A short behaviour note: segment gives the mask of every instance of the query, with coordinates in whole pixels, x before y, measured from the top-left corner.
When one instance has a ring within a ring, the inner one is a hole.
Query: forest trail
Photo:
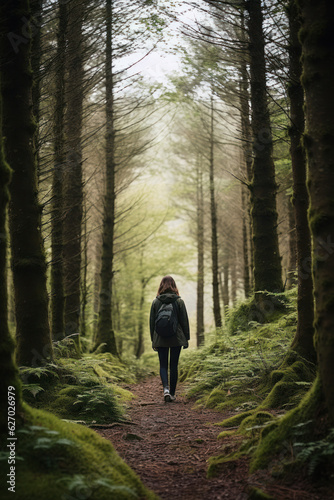
[[[205,409],[193,409],[194,401],[187,400],[182,394],[182,386],[178,386],[177,400],[172,403],[164,403],[161,385],[159,377],[152,377],[132,386],[125,386],[137,396],[130,404],[128,415],[133,425],[124,424],[116,425],[111,428],[98,430],[99,434],[112,442],[119,454],[140,477],[144,484],[165,500],[217,500],[222,499],[247,500],[247,479],[248,469],[246,459],[241,459],[218,478],[206,479],[208,458],[218,454],[223,443],[216,439],[222,428],[213,425],[232,415],[228,412],[225,414]]]

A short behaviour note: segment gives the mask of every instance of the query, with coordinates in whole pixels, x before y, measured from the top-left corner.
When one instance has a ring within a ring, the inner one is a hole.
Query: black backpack
[[[178,326],[178,315],[177,306],[175,302],[170,303],[163,303],[158,312],[155,321],[155,330],[159,336],[164,337],[170,337],[174,336],[177,332]]]

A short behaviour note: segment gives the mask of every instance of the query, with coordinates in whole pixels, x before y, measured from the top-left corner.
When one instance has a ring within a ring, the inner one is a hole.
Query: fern
[[[77,474],[75,476],[62,478],[57,481],[60,483],[65,483],[70,493],[81,491],[82,494],[85,491],[90,492],[90,495],[95,491],[99,489],[103,489],[110,493],[110,498],[132,498],[134,499],[139,498],[137,494],[134,490],[127,486],[121,485],[116,485],[106,478],[102,478],[91,480],[85,476]]]
[[[22,389],[23,391],[27,391],[30,393],[36,398],[36,395],[41,392],[44,391],[44,388],[36,384],[22,384]]]
[[[313,475],[319,467],[327,464],[329,460],[332,464],[334,460],[334,429],[332,429],[326,438],[322,439],[318,441],[306,442],[297,442],[293,445],[296,452],[296,459],[303,463],[308,463],[308,474]],[[305,423],[299,424],[299,428],[309,424],[310,421]]]

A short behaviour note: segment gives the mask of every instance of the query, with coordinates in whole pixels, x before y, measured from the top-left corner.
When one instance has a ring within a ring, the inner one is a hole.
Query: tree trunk
[[[200,162],[197,168],[197,309],[196,307],[197,313],[196,334],[197,348],[204,344],[204,271],[204,215],[203,192],[203,176]]]
[[[73,0],[69,3],[67,34],[68,43],[67,60],[68,74],[66,95],[67,99],[66,126],[66,162],[64,176],[64,204],[63,237],[64,279],[65,301],[65,331],[66,335],[76,334],[75,340],[79,343],[80,305],[81,259],[81,234],[83,194],[82,175],[82,145],[81,141],[83,100],[83,80],[84,76],[83,59],[83,21],[85,10],[85,3],[80,0]]]
[[[51,301],[52,333],[53,339],[60,339],[65,336],[64,313],[64,304],[65,300],[64,295],[63,246],[63,182],[65,154],[65,138],[64,134],[65,114],[65,61],[66,39],[67,13],[67,7],[63,2],[59,1],[58,10],[57,54],[56,56],[54,120],[54,168],[52,186],[52,194],[51,245],[52,254],[51,271]]]
[[[249,250],[248,246],[249,240],[247,230],[247,194],[245,190],[244,186],[241,186],[241,195],[242,217],[242,230],[243,252],[243,272],[244,290],[246,298],[249,297],[251,291],[250,282],[250,277],[249,254]]]
[[[81,288],[82,288],[81,293],[82,301],[81,314],[80,333],[81,337],[86,337],[87,331],[86,326],[86,316],[88,300],[89,292],[89,288],[87,280],[88,270],[88,242],[87,219],[86,198],[85,196],[83,208],[84,209],[83,218],[83,258]]]
[[[8,310],[7,305],[8,301],[7,290],[7,232],[6,223],[7,207],[9,199],[9,194],[8,185],[10,181],[11,172],[9,167],[5,161],[3,146],[2,128],[0,123],[0,347],[0,404],[2,409],[7,408],[9,391],[14,395],[16,408],[15,409],[16,414],[21,410],[21,398],[20,385],[17,368],[14,359],[14,352],[15,346],[14,341],[9,331],[8,322]],[[7,411],[2,411],[0,419],[0,435],[8,434],[8,416]],[[3,19],[4,13],[1,8],[0,13]],[[0,121],[2,117],[0,99]],[[3,54],[3,45],[1,48],[1,57]]]
[[[289,231],[289,258],[287,275],[286,284],[286,289],[290,289],[297,284],[297,280],[295,274],[297,270],[297,252],[296,229],[296,222],[295,209],[293,205],[294,201],[292,200],[288,200],[288,209]],[[292,140],[295,144],[293,145],[296,146],[296,143],[292,136],[292,131],[290,131],[291,141],[290,152],[292,161],[293,163],[293,156],[294,152],[291,151],[292,145]],[[295,125],[292,123],[292,128]],[[293,99],[292,95],[290,99]],[[297,146],[301,148],[301,145]],[[293,164],[291,168],[294,168]],[[301,140],[301,137],[298,138]],[[305,188],[306,190],[306,183]]]
[[[229,296],[229,253],[227,249],[225,249],[223,253],[223,261],[222,292],[222,297],[224,306],[225,314],[229,306],[230,297]]]
[[[10,216],[10,226],[13,278],[15,291],[15,305],[18,347],[17,355],[20,364],[33,366],[52,358],[52,347],[48,317],[48,297],[46,285],[46,263],[41,232],[41,209],[37,199],[36,165],[33,146],[36,127],[32,112],[31,94],[33,81],[30,66],[30,54],[31,46],[30,39],[20,36],[23,28],[22,17],[30,19],[29,2],[22,0],[14,2],[7,1],[2,4],[2,32],[11,35],[2,37],[1,63],[2,71],[3,121],[3,131],[6,138],[6,157],[13,171],[11,187]]]
[[[40,137],[39,133],[40,111],[41,85],[41,61],[42,55],[41,38],[42,12],[43,0],[30,0],[31,20],[32,39],[31,46],[31,67],[33,75],[32,98],[33,114],[36,122],[35,141],[35,157],[37,168],[37,182],[39,182],[40,172],[40,160],[39,156],[40,146]]]
[[[98,321],[99,311],[99,302],[100,280],[101,258],[102,247],[101,240],[101,235],[99,234],[97,238],[95,254],[94,276],[93,309],[94,316],[93,329],[93,345],[95,345],[96,341]]]
[[[249,41],[251,84],[252,121],[253,143],[253,178],[251,188],[252,215],[254,250],[254,286],[255,292],[261,291],[278,292],[283,291],[281,260],[279,253],[277,226],[276,194],[277,188],[275,180],[275,168],[273,158],[273,151],[271,127],[266,92],[266,77],[262,10],[261,9],[261,0],[249,0],[248,4],[249,12]],[[261,300],[261,294],[255,295]]]
[[[135,355],[138,360],[144,352],[144,339],[143,335],[144,329],[144,317],[143,312],[145,300],[145,293],[146,283],[144,279],[142,279],[141,282],[141,290],[139,308],[139,312],[138,317],[139,315],[138,328],[138,334],[136,351]]]
[[[252,169],[252,144],[251,137],[252,133],[250,119],[250,110],[249,103],[250,99],[249,92],[249,81],[247,69],[248,45],[246,50],[246,33],[244,19],[244,12],[242,8],[240,15],[241,15],[241,38],[245,46],[244,53],[242,54],[240,64],[240,96],[241,124],[243,147],[243,162],[246,168],[244,172],[248,185],[250,184],[253,176]],[[251,214],[250,193],[248,188],[246,192],[246,186],[241,186],[242,191],[243,229],[244,270],[244,280],[245,296],[248,297],[251,293],[253,282],[253,242],[252,233]]]
[[[300,79],[302,74],[301,57],[301,48],[298,36],[301,26],[301,20],[295,2],[291,1],[289,7],[290,46],[289,48],[290,80],[288,89],[289,93],[291,118],[290,133],[291,144],[290,149],[293,173],[293,201],[295,212],[298,273],[298,296],[297,305],[298,317],[297,330],[291,347],[311,362],[316,360],[316,354],[313,341],[314,333],[314,317],[313,282],[309,266],[311,262],[311,238],[307,215],[309,202],[306,181],[306,160],[301,141],[304,130],[304,94]]]
[[[309,221],[313,238],[313,270],[315,309],[315,334],[320,376],[327,406],[332,422],[334,418],[334,372],[333,368],[334,350],[334,186],[334,121],[333,78],[334,56],[333,46],[334,42],[334,3],[329,0],[319,0],[315,3],[309,0],[299,0],[303,25],[300,34],[302,45],[303,70],[302,83],[305,91],[306,103],[306,133],[304,137],[308,163],[308,184],[310,200]]]
[[[230,263],[231,275],[231,296],[232,306],[234,306],[236,302],[237,294],[237,252],[234,250],[232,253],[232,258]]]
[[[115,139],[114,122],[113,70],[112,65],[113,52],[112,45],[112,0],[106,0],[106,64],[105,69],[106,73],[105,77],[106,83],[106,191],[104,203],[103,240],[102,246],[101,279],[101,286],[99,308],[99,314],[95,349],[101,344],[104,344],[103,350],[112,354],[117,355],[117,349],[112,318],[113,265],[114,249],[115,202],[115,169],[114,144]]]
[[[213,299],[213,310],[215,323],[215,327],[218,328],[222,326],[219,296],[218,262],[218,247],[217,224],[217,212],[215,200],[214,168],[214,113],[213,96],[211,96],[211,116],[210,139],[210,160],[209,164],[210,170],[210,198],[211,220],[211,238],[212,260],[212,277]]]

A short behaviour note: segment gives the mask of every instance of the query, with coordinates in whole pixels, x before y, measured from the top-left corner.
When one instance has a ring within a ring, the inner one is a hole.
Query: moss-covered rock
[[[50,413],[34,409],[24,404],[24,426],[17,429],[16,468],[16,479],[15,498],[22,500],[30,500],[34,498],[53,500],[76,498],[88,498],[92,500],[108,500],[114,498],[118,500],[149,499],[156,499],[155,494],[146,489],[134,472],[123,462],[114,449],[111,443],[86,427],[62,421]],[[8,472],[8,465],[7,460],[0,460],[0,467],[4,478]],[[8,495],[2,498],[12,498]]]
[[[287,297],[284,293],[274,294],[266,292],[262,292],[259,296],[261,299],[254,297],[242,302],[230,312],[227,323],[227,330],[230,335],[234,335],[239,332],[249,330],[250,324],[255,323],[262,324],[275,321],[288,311],[289,306]]]

